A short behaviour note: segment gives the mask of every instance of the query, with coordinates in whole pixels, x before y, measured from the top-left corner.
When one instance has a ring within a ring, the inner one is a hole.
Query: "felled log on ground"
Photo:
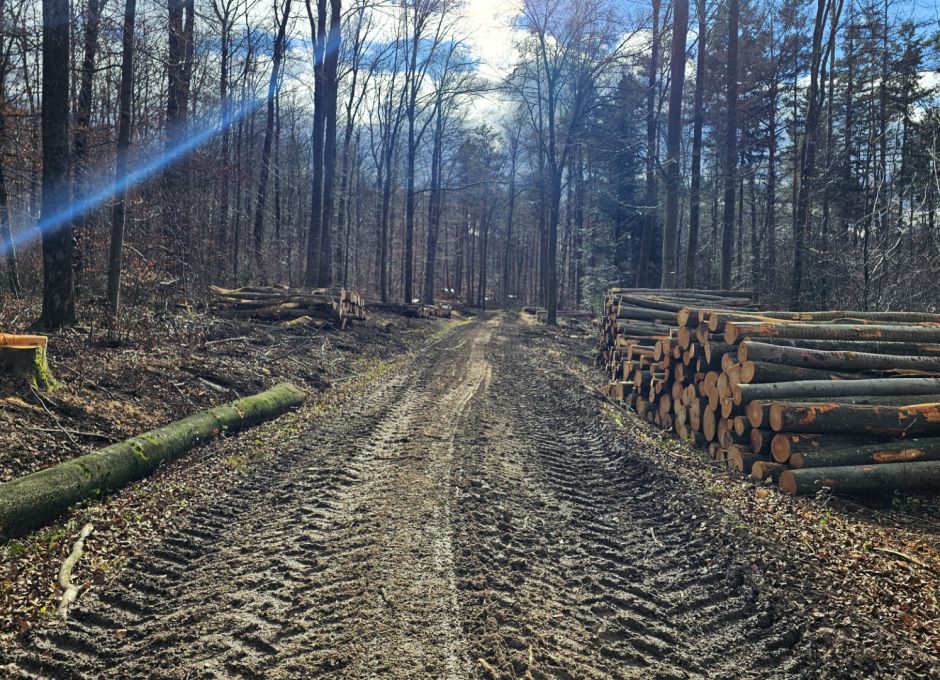
[[[725,326],[724,335],[726,342],[733,344],[746,337],[772,337],[843,340],[860,340],[940,343],[940,327],[933,325],[854,324],[816,324],[766,321],[754,322],[745,322],[729,321]]]
[[[886,465],[869,465],[792,469],[783,471],[780,476],[779,486],[782,491],[791,495],[805,495],[812,494],[823,488],[844,494],[862,495],[897,490],[911,492],[932,491],[940,488],[940,461],[925,461],[921,462],[905,462]]]
[[[305,392],[285,382],[264,392],[196,414],[158,429],[0,485],[0,541],[23,535],[54,519],[75,503],[119,488],[151,473],[163,462],[171,460],[222,433],[232,433],[278,416],[304,402]]]
[[[304,317],[327,319],[343,327],[350,320],[363,320],[367,318],[363,298],[355,291],[342,288],[292,288],[281,286],[228,289],[212,286],[210,289],[213,295],[211,306],[216,313],[276,322]]]
[[[886,378],[880,379],[842,380],[837,381],[825,380],[799,381],[734,385],[731,391],[736,405],[745,404],[754,400],[760,400],[829,398],[836,400],[841,397],[864,396],[901,396],[910,395],[915,397],[911,403],[917,403],[916,395],[924,395],[940,393],[940,378]]]
[[[57,385],[48,365],[47,352],[48,337],[36,335],[13,335],[0,332],[0,391],[5,386],[14,390],[31,387],[42,390],[51,390]]]
[[[770,411],[770,424],[773,430],[780,432],[802,433],[865,434],[878,436],[909,437],[920,435],[940,434],[940,403],[918,404],[907,406],[872,406],[829,403],[773,402]]]
[[[888,464],[901,462],[930,461],[940,460],[940,437],[886,442],[854,447],[818,450],[792,454],[788,462],[794,468],[825,467],[856,465]]]
[[[745,356],[745,361],[749,360],[809,369],[823,369],[845,371],[911,369],[926,372],[940,372],[940,357],[910,356],[851,351],[819,350],[783,346],[753,341],[743,341],[737,357]]]

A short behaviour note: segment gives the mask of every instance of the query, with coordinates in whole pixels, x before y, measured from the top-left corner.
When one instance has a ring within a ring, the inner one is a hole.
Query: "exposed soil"
[[[737,528],[742,516],[702,489],[700,478],[656,459],[670,451],[649,452],[642,433],[627,436],[589,384],[564,339],[508,316],[490,314],[436,338],[390,370],[364,383],[326,417],[307,409],[251,442],[236,437],[223,444],[265,448],[264,437],[276,455],[259,456],[227,489],[178,509],[168,532],[143,546],[127,565],[86,593],[66,623],[48,622],[26,633],[2,670],[12,677],[69,678],[292,678],[311,677],[486,678],[700,678],[933,677],[932,654],[899,634],[884,634],[875,612],[860,606],[857,621],[842,625],[840,602],[825,580],[780,583],[782,555],[801,561],[787,546]],[[802,606],[809,593],[817,610]]]

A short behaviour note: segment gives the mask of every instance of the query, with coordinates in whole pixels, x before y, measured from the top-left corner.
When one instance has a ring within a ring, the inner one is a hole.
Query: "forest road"
[[[776,626],[769,606],[735,566],[732,547],[709,533],[699,505],[670,478],[628,450],[588,389],[529,341],[541,331],[510,315],[485,315],[442,336],[348,402],[330,428],[308,428],[241,485],[177,518],[177,529],[134,559],[114,583],[85,595],[67,624],[45,626],[5,670],[15,677],[68,678],[683,678],[800,677],[805,667],[792,651],[793,634]]]

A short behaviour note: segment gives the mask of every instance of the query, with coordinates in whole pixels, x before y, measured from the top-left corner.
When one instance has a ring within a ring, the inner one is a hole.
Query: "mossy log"
[[[0,333],[0,384],[5,384],[16,389],[29,386],[45,391],[55,388],[56,384],[48,365],[47,354],[47,340],[46,336],[22,335],[9,335]]]
[[[940,490],[940,461],[923,461],[919,462],[896,463],[888,465],[869,465],[810,468],[783,471],[780,476],[779,485],[781,490],[791,495],[802,495],[811,494],[824,487],[839,493],[861,495],[899,490],[910,492],[922,492],[935,493]]]
[[[278,416],[304,402],[304,391],[284,382],[262,393],[202,412],[133,438],[0,485],[0,541],[4,541],[40,527],[59,516],[75,503],[120,488],[153,472],[161,463],[171,460],[222,433],[232,433]]]

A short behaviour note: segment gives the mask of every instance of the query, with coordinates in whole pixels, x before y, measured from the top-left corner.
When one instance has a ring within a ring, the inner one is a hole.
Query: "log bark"
[[[791,495],[805,495],[812,494],[823,488],[827,488],[835,492],[856,495],[865,495],[900,490],[911,492],[934,492],[940,489],[940,461],[922,461],[884,465],[844,466],[787,470],[781,473],[779,482],[780,490]]]
[[[940,344],[908,342],[887,342],[865,341],[795,339],[761,337],[760,342],[766,344],[795,348],[802,348],[814,350],[837,350],[894,355],[915,356],[940,357]],[[743,341],[737,346],[738,358],[739,362],[758,358],[748,355],[748,345],[753,341]],[[725,346],[734,350],[733,346]]]
[[[0,485],[0,542],[22,535],[51,521],[77,502],[115,490],[152,472],[161,464],[178,457],[198,445],[206,442],[221,433],[232,433],[278,416],[303,403],[305,393],[292,385],[284,383],[262,393],[202,412],[158,429]]]
[[[906,369],[927,372],[940,372],[940,357],[909,356],[849,351],[831,351],[789,347],[752,341],[743,341],[737,357],[745,356],[747,360],[770,362],[774,365],[784,365],[809,369],[824,369],[848,371]]]
[[[869,445],[881,438],[862,435],[848,435],[802,434],[778,433],[773,436],[771,444],[771,454],[774,460],[781,463],[787,463],[792,455],[799,453]]]
[[[736,405],[756,400],[831,398],[835,399],[856,396],[885,396],[926,395],[940,393],[940,378],[886,378],[884,379],[872,379],[825,381],[818,380],[736,385],[732,386],[732,394]],[[915,396],[911,403],[916,403],[920,400]]]
[[[835,380],[860,379],[865,376],[857,374],[824,370],[780,363],[773,363],[747,360],[740,365],[739,382],[744,384],[759,383],[770,383],[812,380]]]
[[[921,461],[940,461],[940,438],[923,438],[925,439],[892,441],[846,448],[812,451],[792,454],[788,462],[794,468],[829,467],[852,465],[866,465]]]
[[[726,343],[734,344],[747,337],[770,337],[843,340],[853,341],[866,340],[900,342],[940,343],[940,327],[932,326],[898,325],[810,324],[765,321],[761,322],[734,322],[726,323],[724,335]]]
[[[917,435],[940,434],[940,403],[917,404],[906,406],[874,406],[825,403],[774,402],[771,407],[770,422],[773,431],[796,433],[868,434],[878,436],[912,437]]]

